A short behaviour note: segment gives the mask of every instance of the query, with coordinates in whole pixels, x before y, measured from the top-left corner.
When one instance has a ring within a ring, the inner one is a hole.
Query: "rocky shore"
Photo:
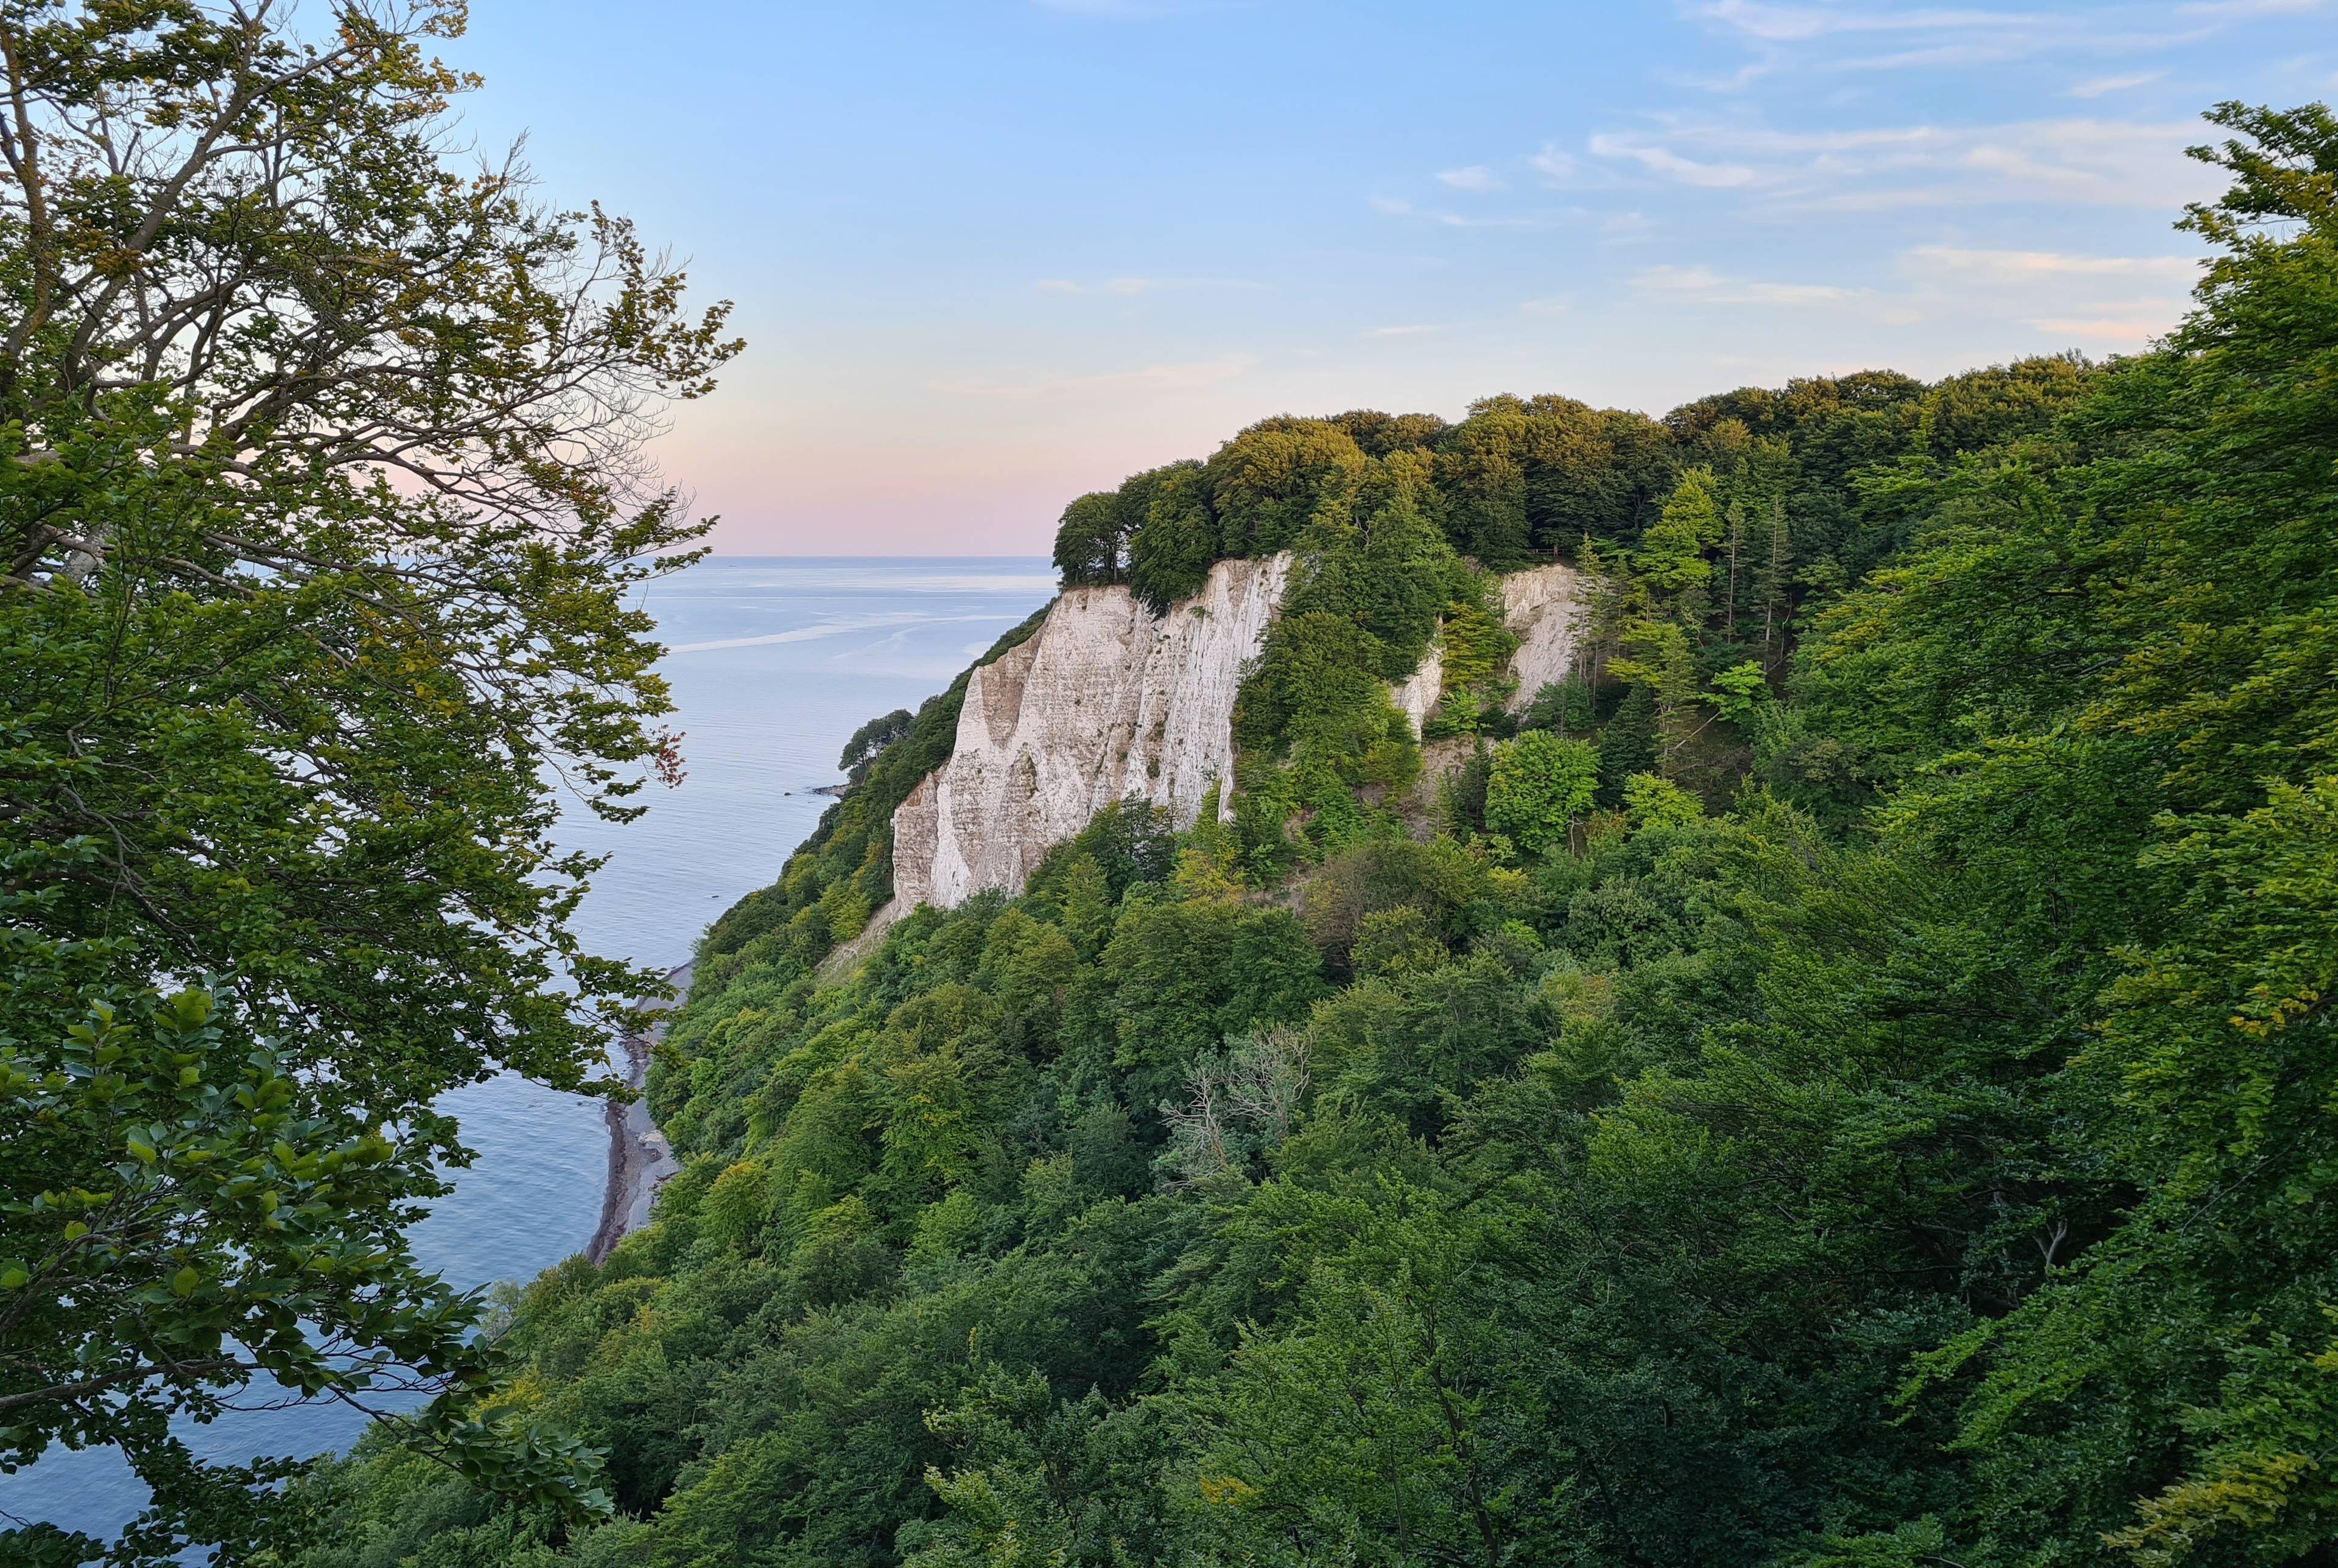
[[[601,1219],[584,1253],[593,1263],[602,1263],[624,1236],[646,1225],[657,1188],[680,1168],[668,1144],[652,1121],[645,1100],[638,1096],[629,1102],[606,1102],[604,1114],[610,1136],[607,1180]],[[627,1058],[627,1081],[636,1092],[643,1088],[652,1052],[664,1033],[666,1014],[687,995],[693,966],[687,963],[668,973],[676,993],[673,1002],[643,1009],[643,1023],[622,1042]]]

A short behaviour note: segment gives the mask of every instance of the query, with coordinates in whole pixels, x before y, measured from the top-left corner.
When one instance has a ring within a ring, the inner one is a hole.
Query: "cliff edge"
[[[1155,616],[1125,585],[1067,588],[1034,636],[971,675],[948,761],[925,778],[893,814],[893,900],[871,923],[872,933],[920,903],[950,908],[980,890],[1018,891],[1049,848],[1080,832],[1105,805],[1134,796],[1167,809],[1181,828],[1196,818],[1212,782],[1233,779],[1232,710],[1248,663],[1258,655],[1291,571],[1290,554],[1216,562],[1201,593]],[[1544,682],[1563,678],[1573,656],[1586,596],[1577,570],[1555,563],[1508,574],[1501,581],[1504,618],[1519,642],[1509,667],[1518,683],[1510,706],[1522,708]],[[1419,668],[1390,695],[1418,730],[1440,695],[1442,659],[1433,644]]]

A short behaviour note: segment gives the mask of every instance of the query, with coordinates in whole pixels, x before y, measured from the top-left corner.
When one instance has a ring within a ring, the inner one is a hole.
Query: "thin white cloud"
[[[1434,215],[1441,226],[1458,229],[1494,229],[1543,230],[1560,227],[1562,220],[1557,216],[1547,214],[1514,214],[1486,217],[1444,212]]]
[[[1716,74],[1690,72],[1673,67],[1659,67],[1655,74],[1656,79],[1671,84],[1714,93],[1742,93],[1780,68],[1784,57],[1782,52],[1771,48],[1730,72]]]
[[[2196,259],[2179,256],[2130,257],[2090,256],[2044,250],[1970,249],[1937,245],[1913,247],[1901,253],[1902,270],[1931,278],[1951,278],[1991,283],[2024,283],[2044,279],[2141,279],[2186,283],[2196,277],[2200,264]]]
[[[1630,277],[1629,286],[1637,293],[1693,303],[1798,307],[1835,305],[1866,297],[1870,291],[1829,285],[1781,283],[1729,278],[1704,265],[1684,266],[1665,265],[1645,269]]]
[[[1636,136],[1601,133],[1593,136],[1588,142],[1590,152],[1603,157],[1633,161],[1654,173],[1684,184],[1707,188],[1736,188],[1765,182],[1762,172],[1744,163],[1703,161],[1687,157],[1651,140]]]
[[[1077,296],[1102,296],[1131,297],[1164,289],[1255,289],[1266,287],[1262,283],[1243,279],[1166,278],[1137,276],[1123,276],[1088,281],[1067,279],[1042,279],[1033,286],[1043,291]]]
[[[2199,134],[2193,122],[2144,122],[2072,118],[1979,126],[1902,125],[1802,132],[1780,130],[1744,117],[1673,116],[1650,129],[1595,134],[1588,143],[1593,153],[1683,186],[1714,191],[1738,190],[1784,209],[1849,211],[2016,202],[2164,209],[2214,188],[2183,152]]]
[[[929,390],[948,395],[1014,402],[1035,402],[1065,397],[1101,397],[1135,393],[1162,393],[1205,388],[1248,375],[1262,362],[1256,355],[1231,351],[1206,360],[1158,364],[1128,370],[1078,376],[1045,377],[1021,381],[948,381],[930,378],[927,384]]]
[[[1929,7],[1886,9],[1856,5],[1803,5],[1761,4],[1754,0],[1721,0],[1697,7],[1695,14],[1750,37],[1774,44],[1801,42],[1844,34],[1968,30],[1998,30],[2035,26],[2049,19],[2036,14],[1995,10]]]
[[[2178,14],[2217,19],[2243,19],[2260,16],[2304,15],[2322,9],[2328,0],[2192,0],[2176,7]]]
[[[1564,151],[1555,143],[1546,143],[1541,150],[1528,159],[1529,165],[1553,184],[1568,184],[1574,182],[1583,171],[1583,164],[1573,153]]]
[[[1410,215],[1413,210],[1411,203],[1404,199],[1375,195],[1370,199],[1370,205],[1376,213],[1388,217],[1400,217]]]
[[[1190,7],[1176,4],[1172,0],[1031,0],[1038,8],[1071,15],[1113,20],[1149,20],[1167,15]]]
[[[2170,320],[2152,318],[2025,318],[2022,325],[2060,339],[2145,345],[2163,336],[2174,323]]]
[[[1452,189],[1473,192],[1488,192],[1505,189],[1505,183],[1493,171],[1483,165],[1471,165],[1439,172],[1436,177],[1440,182]]]
[[[2169,74],[2166,69],[2091,78],[2075,84],[2067,91],[2068,96],[2088,100],[2145,85],[2164,79]]]
[[[1522,301],[1518,309],[1522,314],[1536,317],[1556,316],[1567,312],[1571,307],[1571,302],[1567,296],[1552,296]]]
[[[1429,333],[1439,329],[1435,324],[1416,323],[1380,327],[1368,329],[1363,335],[1369,338],[1383,338],[1416,336]]]

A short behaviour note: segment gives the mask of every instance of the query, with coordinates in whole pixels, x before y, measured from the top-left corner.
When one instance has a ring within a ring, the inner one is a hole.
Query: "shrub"
[[[1586,741],[1564,740],[1545,730],[1528,730],[1496,747],[1491,760],[1484,812],[1488,828],[1507,835],[1523,851],[1532,856],[1565,840],[1569,822],[1591,807],[1598,780],[1599,752]]]

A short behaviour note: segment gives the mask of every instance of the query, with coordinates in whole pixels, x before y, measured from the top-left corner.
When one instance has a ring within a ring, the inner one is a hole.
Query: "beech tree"
[[[475,1478],[588,1512],[598,1499],[575,1455],[473,1419],[496,1380],[476,1308],[413,1268],[400,1230],[466,1154],[437,1097],[507,1067],[567,1089],[594,1078],[622,1012],[656,979],[584,951],[567,924],[595,862],[558,851],[550,834],[562,797],[620,819],[644,782],[678,766],[648,618],[627,604],[635,583],[689,561],[702,530],[641,455],[668,400],[702,396],[739,344],[724,336],[725,306],[686,312],[683,278],[617,217],[542,205],[517,155],[481,163],[462,151],[448,103],[475,83],[430,54],[462,29],[456,0],[345,0],[293,22],[277,0],[0,1],[0,1466],[30,1462],[51,1445],[117,1444],[156,1495],[123,1558],[210,1542],[232,1562],[269,1534],[270,1467],[208,1470],[170,1435],[172,1416],[207,1416],[263,1371],[305,1394],[359,1401],[393,1383],[439,1394],[407,1429]]]

